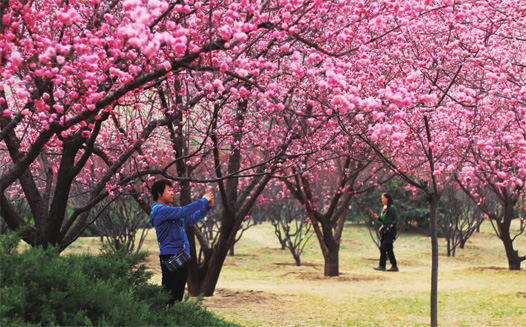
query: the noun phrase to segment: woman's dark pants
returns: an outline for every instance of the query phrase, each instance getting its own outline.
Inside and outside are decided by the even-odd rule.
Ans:
[[[395,257],[393,249],[393,244],[395,237],[390,233],[385,233],[382,237],[381,241],[380,250],[381,253],[379,266],[385,268],[386,266],[386,260],[388,256],[390,261],[390,262],[393,267],[397,267],[397,263]]]

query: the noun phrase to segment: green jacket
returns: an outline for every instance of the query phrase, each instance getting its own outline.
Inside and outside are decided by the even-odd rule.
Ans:
[[[379,221],[384,225],[390,225],[392,224],[397,225],[399,222],[399,217],[396,209],[392,204],[388,210],[386,205],[384,207],[379,217]]]

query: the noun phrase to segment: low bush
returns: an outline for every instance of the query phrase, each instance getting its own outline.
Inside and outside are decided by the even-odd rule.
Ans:
[[[1,237],[0,270],[0,326],[32,326],[36,325],[51,326],[228,326],[233,325],[216,316],[201,305],[199,298],[195,301],[189,300],[167,307],[168,294],[160,286],[148,283],[151,274],[143,264],[147,253],[128,254],[124,251],[103,250],[101,255],[78,254],[60,255],[57,249],[51,247],[46,249],[39,247],[28,249],[22,252],[14,251],[17,243],[11,235]]]

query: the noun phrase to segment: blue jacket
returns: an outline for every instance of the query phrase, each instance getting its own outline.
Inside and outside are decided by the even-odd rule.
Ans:
[[[207,198],[203,198],[183,207],[175,207],[164,205],[160,203],[154,203],[150,215],[150,224],[155,227],[157,237],[160,249],[160,255],[174,254],[178,253],[180,249],[185,248],[189,254],[189,245],[187,236],[185,232],[185,227],[193,225],[205,217],[211,208],[208,204]]]

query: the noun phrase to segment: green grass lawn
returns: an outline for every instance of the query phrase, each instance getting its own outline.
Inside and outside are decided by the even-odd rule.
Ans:
[[[247,326],[427,326],[430,322],[431,241],[428,236],[413,232],[404,232],[395,243],[395,251],[401,271],[397,273],[379,272],[372,270],[378,263],[379,254],[364,225],[348,223],[343,234],[340,252],[340,277],[323,277],[323,259],[317,240],[312,238],[301,258],[302,266],[298,268],[288,250],[281,250],[270,224],[258,225],[247,231],[235,248],[236,255],[227,259],[218,284],[215,296],[205,300],[205,305],[225,318]],[[446,240],[440,239],[438,311],[439,326],[524,326],[526,317],[525,271],[509,271],[502,243],[495,235],[489,223],[484,223],[480,233],[475,234],[468,242],[465,249],[457,249],[456,257],[446,257]],[[519,251],[524,251],[524,235],[514,243]]]
[[[364,224],[346,223],[342,238],[339,260],[340,275],[336,277],[325,277],[323,257],[317,239],[312,237],[301,257],[302,265],[298,268],[288,250],[282,250],[270,224],[264,223],[253,227],[246,231],[235,247],[235,256],[227,256],[214,296],[205,298],[204,303],[209,309],[228,320],[244,326],[430,326],[431,239],[427,234],[414,231],[404,231],[395,243],[395,252],[401,272],[393,273],[373,271],[373,267],[378,265],[379,251],[371,239]],[[488,221],[482,227],[467,243],[465,249],[457,249],[456,257],[446,257],[446,239],[439,240],[438,326],[526,326],[526,275],[523,271],[509,271],[503,246]],[[158,260],[158,248],[154,231],[150,230],[143,248],[152,252],[147,265],[155,273],[150,282],[160,284],[161,276]],[[87,238],[77,241],[68,251],[97,251],[98,238]],[[522,256],[525,252],[525,235],[520,235],[515,242],[515,247]],[[518,220],[512,228],[518,230]]]

